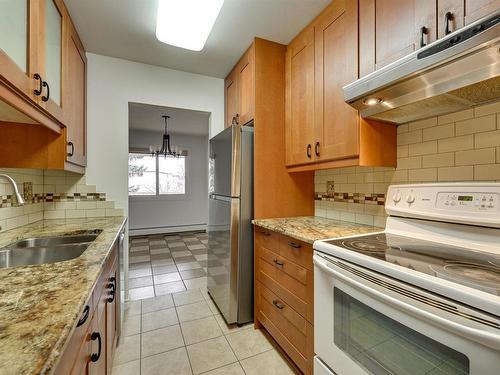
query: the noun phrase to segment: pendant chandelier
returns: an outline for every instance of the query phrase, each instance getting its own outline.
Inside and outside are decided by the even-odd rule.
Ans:
[[[171,117],[167,115],[163,115],[162,117],[164,120],[164,130],[162,142],[161,146],[157,145],[150,145],[149,147],[150,151],[153,156],[163,155],[164,157],[169,156],[176,157],[187,156],[187,151],[183,150],[176,146],[171,146],[170,141],[170,134],[168,134],[168,119]]]

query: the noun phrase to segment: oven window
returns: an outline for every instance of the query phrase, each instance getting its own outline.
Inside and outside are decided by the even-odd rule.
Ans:
[[[338,288],[334,288],[334,344],[342,350],[370,374],[376,374],[449,375],[469,374],[469,360],[466,356],[387,317],[355,299]]]

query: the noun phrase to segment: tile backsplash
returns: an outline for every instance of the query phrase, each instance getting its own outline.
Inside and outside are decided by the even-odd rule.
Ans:
[[[96,191],[96,186],[87,184],[85,176],[78,175],[70,172],[50,170],[22,169],[0,169],[0,173],[8,174],[15,180],[26,201],[25,206],[13,207],[13,189],[4,179],[0,179],[0,230],[8,230],[44,219],[82,218],[89,217],[122,216],[124,210],[116,208],[114,202],[106,200],[106,193]]]
[[[385,227],[386,216],[384,206],[387,188],[390,184],[403,183],[477,181],[500,181],[500,101],[493,103],[446,115],[400,125],[398,129],[397,146],[397,168],[378,168],[356,167],[323,170],[315,172],[315,215],[324,217]]]

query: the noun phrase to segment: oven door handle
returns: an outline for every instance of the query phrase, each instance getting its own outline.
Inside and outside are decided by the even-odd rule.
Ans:
[[[497,350],[500,349],[500,336],[490,332],[480,330],[457,323],[411,305],[383,293],[346,276],[334,269],[332,265],[326,260],[322,260],[314,255],[314,264],[335,278],[350,285],[383,302],[420,319],[429,322],[434,325],[448,330],[487,346]]]

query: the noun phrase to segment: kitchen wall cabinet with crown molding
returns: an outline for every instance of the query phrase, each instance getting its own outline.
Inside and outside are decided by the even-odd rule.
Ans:
[[[244,125],[254,119],[254,101],[255,90],[254,63],[255,59],[254,44],[252,44],[242,56],[233,69],[225,79],[225,128],[234,124]]]
[[[500,0],[359,0],[359,7],[360,77],[383,67],[443,37],[447,34],[455,31],[491,13],[500,8]]]
[[[0,43],[0,138],[7,134],[15,138],[29,136],[31,129],[47,133],[46,139],[56,139],[58,153],[54,154],[51,162],[36,159],[40,153],[53,153],[53,143],[41,144],[35,149],[29,147],[30,141],[18,149],[8,148],[12,152],[7,155],[5,150],[0,151],[0,167],[34,167],[39,164],[52,169],[64,169],[83,174],[86,163],[86,124],[85,120],[86,80],[86,59],[84,49],[65,6],[62,0],[5,0],[0,6],[3,13],[10,15],[9,22],[0,25],[1,34]],[[24,130],[21,123],[30,124]]]
[[[358,78],[358,1],[337,0],[333,2],[288,45],[286,64],[286,164],[290,172],[296,172],[346,166],[396,166],[396,126],[363,120],[354,109],[344,102],[342,87]]]

